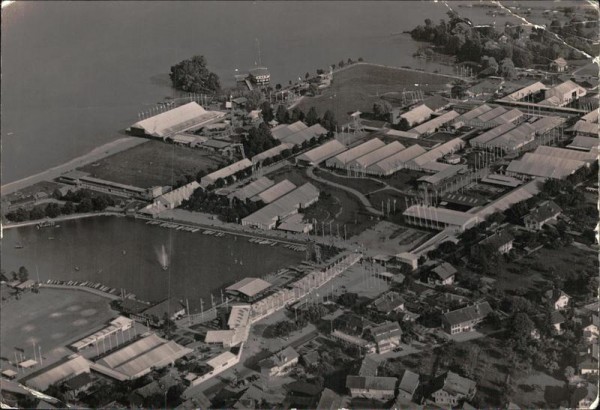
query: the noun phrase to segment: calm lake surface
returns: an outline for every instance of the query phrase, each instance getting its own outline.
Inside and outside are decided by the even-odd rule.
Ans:
[[[44,228],[28,227],[5,230],[2,242],[2,268],[9,272],[23,265],[27,267],[32,279],[37,279],[37,271],[42,282],[48,279],[95,281],[116,288],[124,288],[145,300],[161,300],[169,295],[189,299],[191,304],[198,305],[200,297],[209,302],[211,293],[220,299],[219,289],[225,284],[229,284],[248,276],[261,276],[287,266],[295,265],[304,259],[304,254],[279,246],[274,247],[249,243],[248,238],[229,235],[220,238],[201,234],[179,231],[146,224],[142,221],[121,217],[99,217],[62,222],[58,228]],[[170,256],[170,270],[164,271],[157,260],[163,244]],[[15,249],[16,244],[24,245],[22,249]]]

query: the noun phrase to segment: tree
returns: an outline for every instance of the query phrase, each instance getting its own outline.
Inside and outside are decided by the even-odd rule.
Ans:
[[[103,195],[97,195],[99,196],[95,196],[92,200],[92,206],[94,211],[100,211],[104,210],[108,206],[108,202],[107,198]]]
[[[452,98],[455,98],[460,99],[464,98],[466,90],[466,86],[464,84],[460,83],[461,84],[455,84],[451,89],[451,94]]]
[[[91,212],[93,209],[93,204],[91,199],[89,198],[84,198],[77,206],[76,208],[77,212],[82,213]]]
[[[61,213],[65,215],[69,215],[75,212],[75,207],[73,202],[71,201],[67,201],[63,206],[61,209]]]
[[[55,218],[60,215],[61,211],[59,204],[55,203],[48,203],[45,209],[45,213],[47,217],[51,218]]]
[[[30,219],[34,220],[43,219],[45,216],[45,210],[41,207],[34,207],[30,212]]]
[[[276,121],[281,124],[286,123],[288,123],[290,118],[289,114],[285,106],[283,105],[279,105],[276,112],[275,117]]]
[[[204,56],[195,56],[190,59],[181,61],[181,62],[171,67],[170,77],[173,87],[186,92],[203,93],[208,93],[212,94],[220,91],[220,84],[218,76],[214,73],[209,71],[206,66],[207,64]]]
[[[262,117],[265,122],[271,122],[274,118],[274,114],[270,102],[266,101],[264,101],[261,105],[261,111]]]
[[[290,123],[294,123],[298,121],[304,121],[305,117],[305,115],[303,111],[297,107],[295,107],[292,111],[290,118]]]
[[[340,60],[338,64],[339,69],[340,68],[343,68],[345,64],[343,60]]]
[[[282,85],[279,83],[275,85],[275,89],[278,91],[282,89]]]
[[[166,395],[167,403],[167,408],[176,408],[182,401],[181,397],[185,389],[184,385],[179,384],[175,384],[169,388]]]
[[[331,110],[327,110],[324,114],[322,119],[321,121],[321,125],[329,131],[333,131],[335,130],[337,126],[337,122],[333,113]]]
[[[365,60],[361,57],[359,57],[358,60],[358,62],[362,62]]]
[[[246,94],[246,96],[247,100],[246,105],[249,110],[254,110],[258,108],[264,100],[264,96],[262,92],[260,90],[254,89]]]
[[[28,280],[29,277],[29,273],[27,269],[23,266],[21,266],[18,271],[18,279],[22,282]]]
[[[411,127],[411,126],[407,119],[402,117],[401,117],[398,124],[397,124],[396,128],[402,131],[408,131]]]
[[[305,79],[308,80],[310,78],[310,74],[311,73],[307,72],[305,74]]]
[[[309,109],[309,110],[306,116],[306,122],[308,126],[311,126],[318,123],[319,122],[319,118],[316,110],[314,106]]]
[[[380,119],[381,120],[387,120],[390,112],[391,112],[392,108],[392,106],[388,101],[384,100],[380,100],[376,102],[375,102],[373,106],[373,112],[376,118]]]
[[[512,79],[516,78],[517,74],[514,64],[512,60],[508,58],[506,58],[501,61],[499,68],[499,72],[501,76],[508,79]]]

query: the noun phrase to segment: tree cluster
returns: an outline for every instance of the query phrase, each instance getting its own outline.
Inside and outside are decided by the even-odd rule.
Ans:
[[[195,56],[190,59],[184,60],[177,64],[171,67],[170,77],[173,87],[179,90],[187,92],[215,94],[220,90],[220,84],[218,76],[214,73],[208,70],[206,60],[203,56]]]
[[[101,211],[105,209],[109,206],[114,206],[115,202],[113,198],[105,194],[92,192],[88,190],[82,189],[74,192],[70,191],[62,197],[59,193],[59,199],[65,201],[64,205],[52,202],[44,206],[37,206],[31,209],[21,208],[6,214],[7,219],[14,222],[18,222],[48,218],[55,218],[61,215],[69,215],[75,213],[85,213],[95,211]]]
[[[273,137],[269,128],[265,123],[261,123],[258,127],[254,127],[248,131],[248,135],[243,138],[242,141],[244,151],[247,157],[252,157],[260,153],[276,146],[281,142]]]
[[[191,211],[204,212],[218,215],[227,222],[238,222],[243,218],[255,212],[265,205],[260,201],[253,202],[248,199],[244,202],[236,198],[229,199],[228,197],[222,195],[218,195],[214,192],[198,188],[187,201],[183,202],[182,207]]]

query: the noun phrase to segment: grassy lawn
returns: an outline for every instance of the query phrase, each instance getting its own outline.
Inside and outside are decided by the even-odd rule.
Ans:
[[[403,169],[388,177],[381,179],[386,183],[391,186],[403,190],[413,188],[416,180],[421,177],[429,174],[425,172]]]
[[[433,73],[417,72],[396,68],[381,67],[367,64],[358,64],[350,68],[334,74],[332,86],[324,91],[322,95],[304,98],[298,107],[306,113],[313,105],[320,116],[327,110],[332,110],[338,122],[343,125],[349,121],[348,114],[358,110],[362,112],[371,112],[374,102],[378,101],[383,96],[398,96],[404,91],[419,89],[426,90],[438,90],[444,87],[450,79]],[[422,84],[416,88],[415,84]]]
[[[12,358],[15,347],[23,348],[30,355],[32,342],[42,346],[44,354],[52,350],[87,334],[117,315],[110,307],[108,299],[82,291],[72,290],[63,290],[42,288],[38,294],[29,292],[22,295],[18,301],[14,299],[2,306],[1,317],[1,353],[2,357]]]
[[[315,169],[315,174],[320,177],[327,180],[343,185],[356,190],[364,194],[367,194],[373,191],[383,188],[385,185],[372,179],[366,178],[346,178],[344,171],[340,171],[340,175],[345,175],[339,177],[334,175],[329,172],[318,169]]]
[[[95,177],[112,181],[144,188],[156,186],[172,185],[185,175],[191,175],[195,177],[199,171],[218,167],[224,163],[224,159],[217,154],[195,149],[163,143],[159,141],[149,141],[145,143],[103,159],[95,163],[84,166],[81,170],[89,173]]]

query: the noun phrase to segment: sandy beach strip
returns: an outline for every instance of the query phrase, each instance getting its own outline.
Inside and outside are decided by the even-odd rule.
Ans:
[[[148,141],[146,139],[134,137],[124,137],[103,145],[94,149],[88,153],[74,159],[64,164],[54,167],[42,172],[1,186],[1,196],[10,194],[42,181],[49,181],[59,177],[60,175],[85,165],[99,160],[106,157],[139,145]]]

